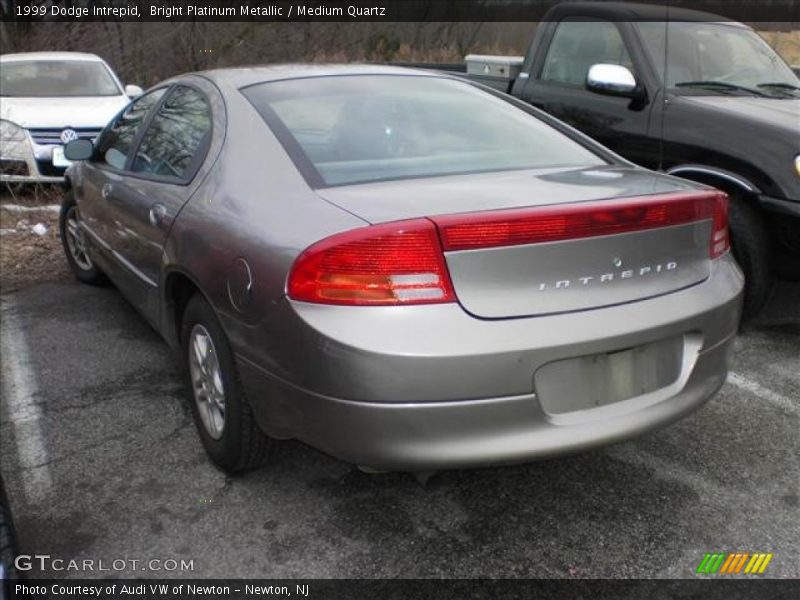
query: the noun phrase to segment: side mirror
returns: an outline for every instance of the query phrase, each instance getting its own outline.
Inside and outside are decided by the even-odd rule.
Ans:
[[[637,96],[639,92],[637,83],[635,78],[629,69],[621,65],[609,64],[595,64],[589,70],[587,75],[586,86],[590,91],[601,94],[633,98]]]
[[[64,148],[64,154],[65,158],[71,161],[80,161],[90,159],[94,153],[94,147],[92,141],[85,139],[77,139],[69,142]]]
[[[131,99],[133,99],[143,94],[143,90],[140,86],[134,85],[126,85],[124,89],[124,93]]]

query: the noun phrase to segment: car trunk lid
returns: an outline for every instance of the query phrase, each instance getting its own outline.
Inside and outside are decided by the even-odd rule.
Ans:
[[[425,216],[437,225],[454,291],[464,309],[480,318],[503,318],[538,315],[589,309],[646,299],[690,286],[708,278],[714,247],[727,249],[726,215],[720,213],[724,194],[702,189],[638,169],[592,170],[510,174],[486,177],[444,178],[452,181],[403,182],[389,186],[372,184],[320,190],[325,198],[373,223]]]

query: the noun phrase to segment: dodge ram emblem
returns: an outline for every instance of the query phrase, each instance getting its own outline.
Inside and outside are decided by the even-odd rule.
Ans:
[[[75,130],[69,128],[63,130],[60,134],[60,138],[62,143],[66,144],[71,141],[77,140],[79,136]]]

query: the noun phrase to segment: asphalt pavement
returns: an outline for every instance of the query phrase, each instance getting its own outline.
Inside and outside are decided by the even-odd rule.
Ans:
[[[409,473],[367,474],[294,441],[282,443],[270,467],[232,478],[210,465],[197,437],[177,367],[167,347],[113,288],[95,288],[69,282],[40,285],[2,296],[2,399],[0,433],[0,466],[10,497],[23,555],[51,555],[34,564],[33,577],[393,577],[692,577],[705,552],[773,552],[765,577],[800,577],[800,283],[780,282],[763,316],[740,334],[728,384],[704,408],[668,428],[625,443],[584,454],[512,467],[440,472],[423,485]],[[78,561],[85,568],[71,569],[69,560]]]

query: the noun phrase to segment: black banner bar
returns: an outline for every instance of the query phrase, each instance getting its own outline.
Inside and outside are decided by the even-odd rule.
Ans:
[[[639,599],[657,600],[699,598],[706,600],[741,600],[757,598],[780,600],[800,597],[800,583],[796,580],[769,580],[745,576],[722,579],[712,576],[703,578],[683,580],[419,580],[408,579],[388,580],[267,580],[215,579],[129,580],[98,579],[94,580],[41,580],[7,581],[10,600],[37,599],[80,600],[96,599],[109,600],[171,600],[176,599],[253,600],[267,598],[286,598],[324,600],[342,600],[352,598],[390,600],[399,599],[456,599],[463,600],[483,598],[512,599],[535,599],[612,600]]]
[[[489,22],[540,21],[548,10],[560,2],[551,0],[376,0],[342,2],[338,1],[230,0],[0,0],[0,20],[23,22],[69,22],[92,21],[155,22],[202,21],[229,22],[357,22],[361,21],[390,22]],[[800,23],[800,2],[790,0],[638,0],[645,3],[677,9],[688,9],[706,12],[724,19],[746,22]],[[622,14],[618,20],[628,20]]]

